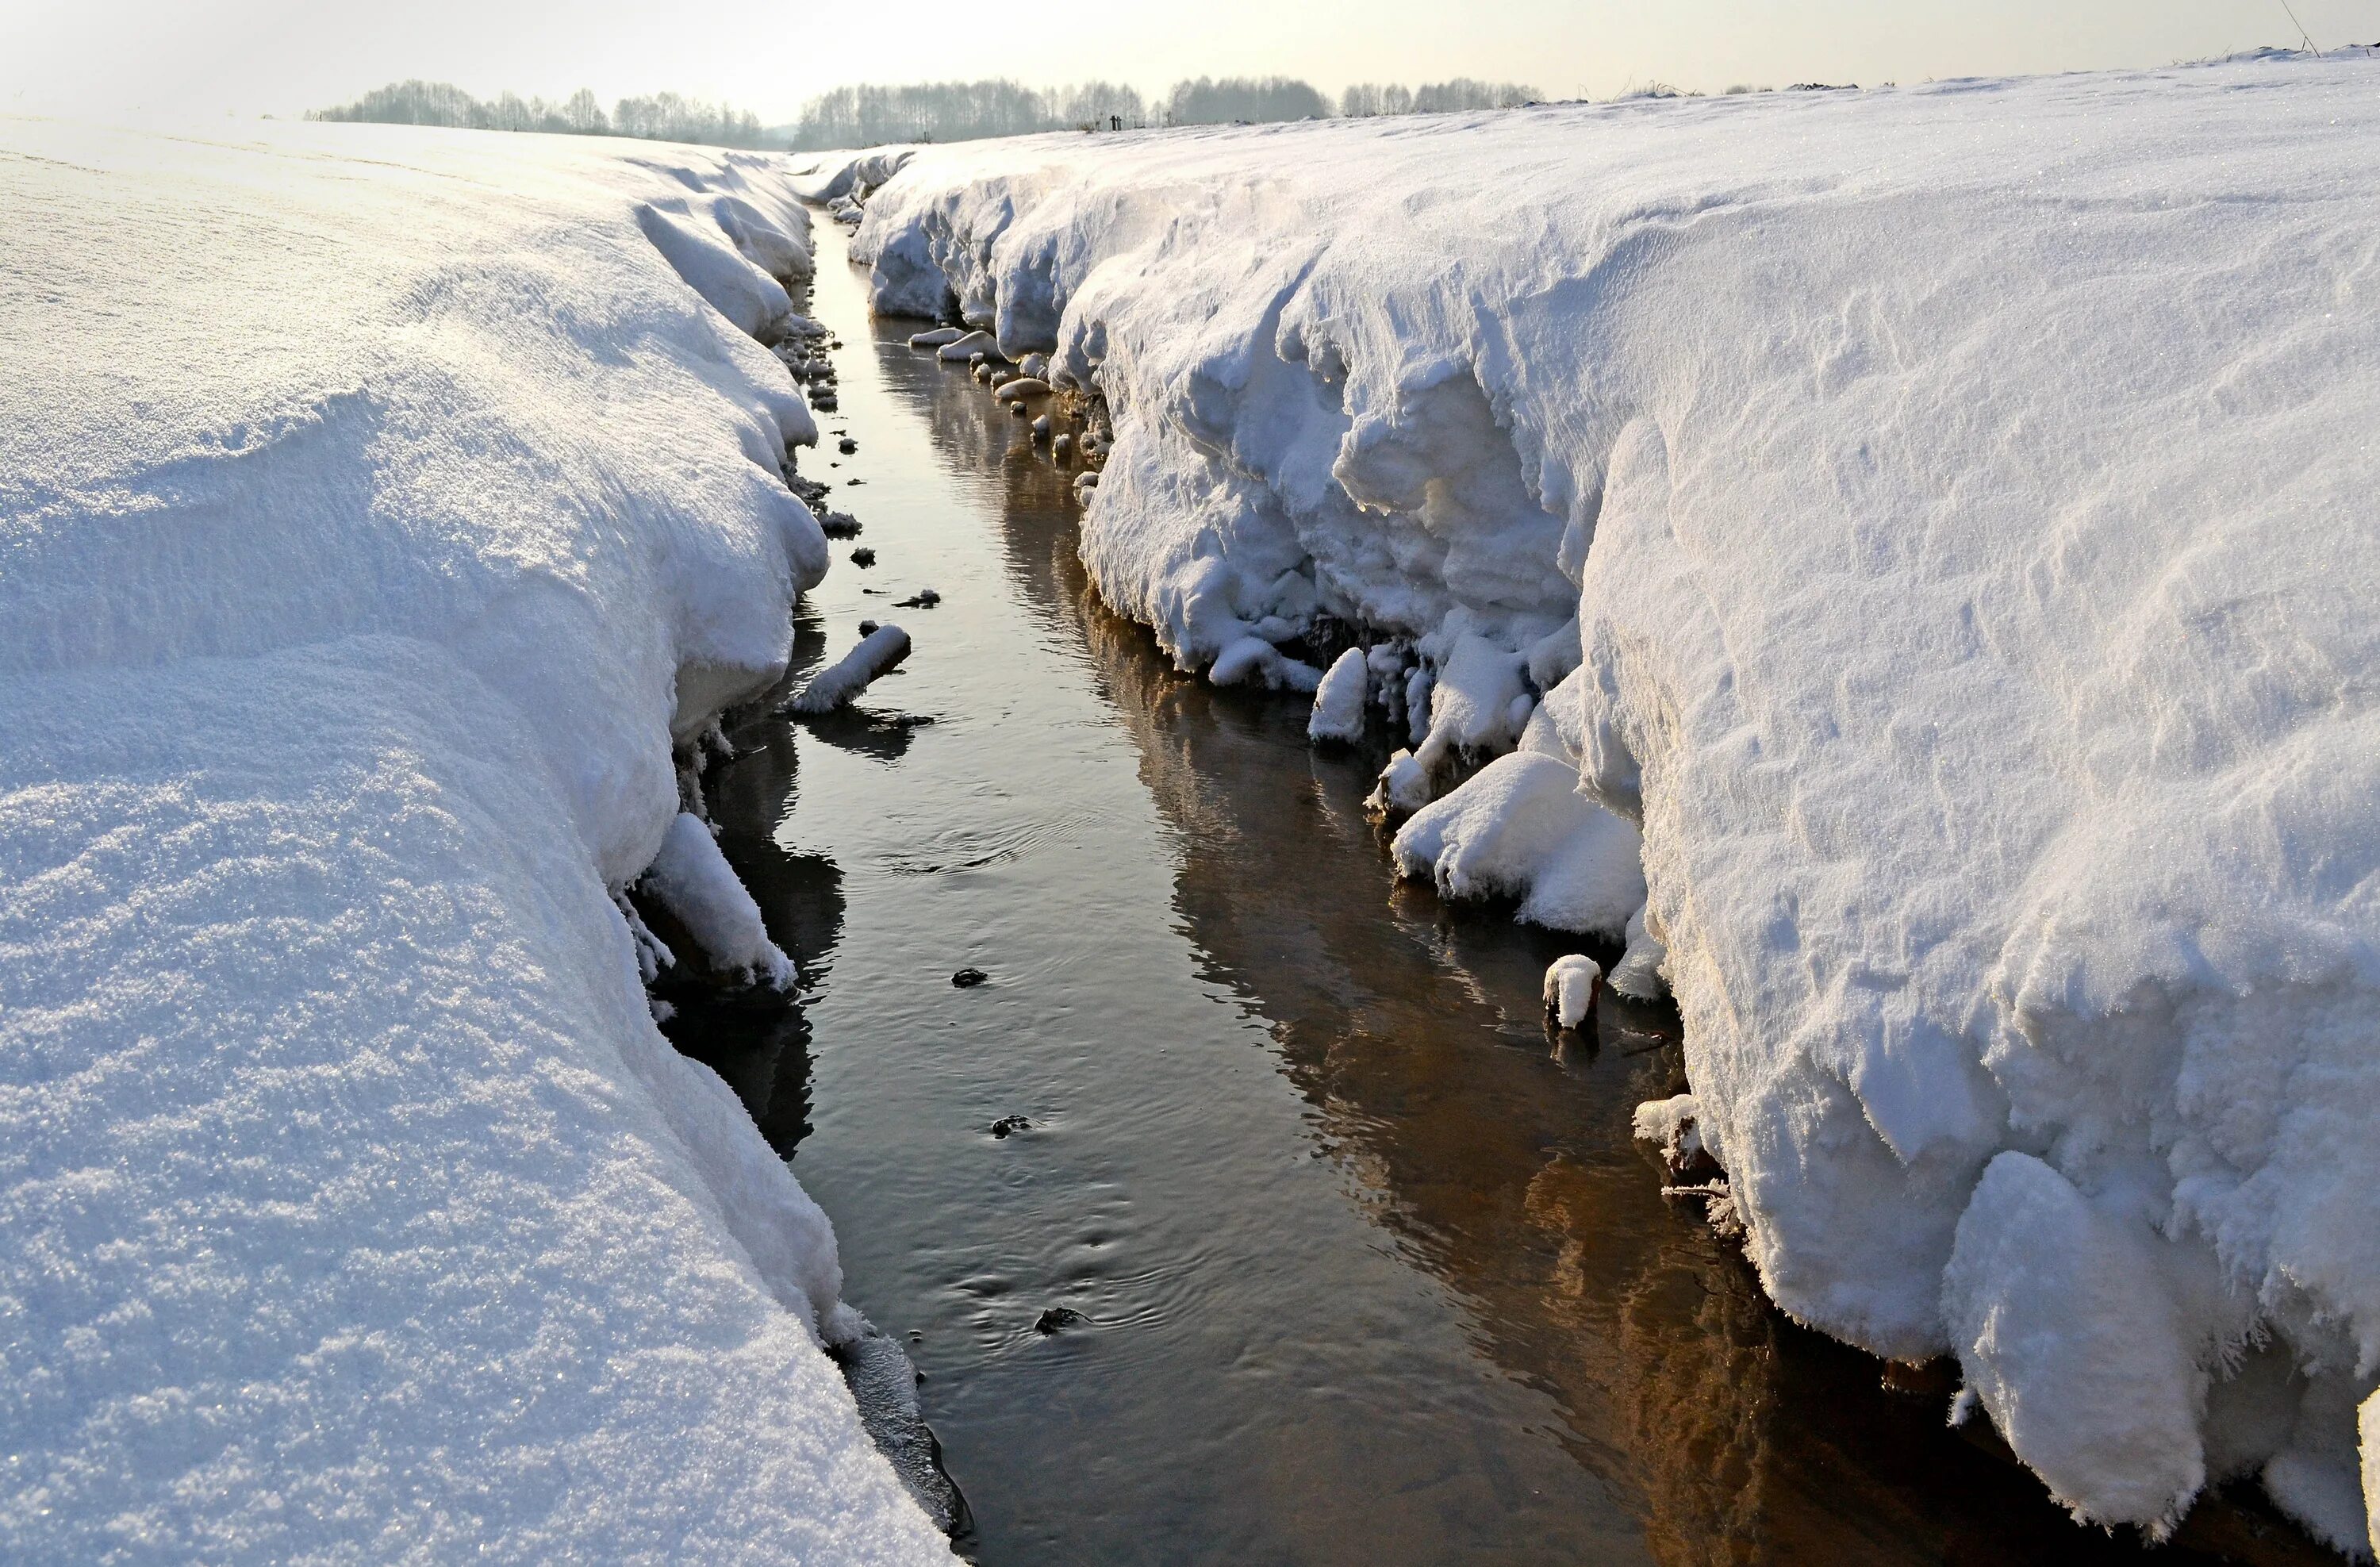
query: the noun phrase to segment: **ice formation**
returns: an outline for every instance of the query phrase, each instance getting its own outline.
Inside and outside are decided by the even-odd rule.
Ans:
[[[1536,894],[1557,844],[1543,763],[1505,758],[1432,807],[1444,784],[1514,743],[1578,662],[1560,714],[1586,798],[1640,828],[1647,900],[1614,989],[1666,975],[1683,1014],[1698,1126],[1769,1292],[1793,1315],[1884,1354],[1959,1354],[1978,1397],[2063,1500],[2090,1519],[2161,1527],[2200,1484],[2179,1431],[2193,1431],[2206,1477],[2254,1470],[2282,1504],[2343,1549],[2368,1538],[2357,1448],[2380,1374],[2380,884],[2379,444],[2380,66],[2365,58],[2265,57],[2159,71],[1100,138],[1055,137],[923,150],[872,199],[856,237],[882,310],[962,320],[1103,402],[1115,441],[1087,497],[1083,555],[1101,592],[1194,669],[1323,623],[1410,649],[1409,740],[1382,803],[1415,808],[1405,847],[1442,881]],[[2071,1383],[2038,1336],[2097,1342],[2119,1299],[2138,1342],[2105,1384]]]
[[[787,444],[815,429],[785,370],[751,334],[790,327],[782,282],[807,267],[807,219],[766,158],[643,143],[358,126],[274,126],[168,138],[0,119],[0,1555],[9,1559],[949,1561],[946,1547],[873,1446],[821,1342],[855,1336],[830,1227],[718,1077],[673,1051],[650,1022],[635,938],[613,897],[671,845],[708,837],[680,816],[673,751],[783,671],[793,596],[826,569],[824,540],[783,478]]]
[[[899,626],[884,626],[869,629],[845,657],[810,677],[784,705],[785,711],[808,715],[824,714],[855,699],[875,680],[901,663],[911,650],[911,639]]]
[[[1601,979],[1600,966],[1585,954],[1566,954],[1548,967],[1544,981],[1544,997],[1548,1012],[1553,1015],[1559,1027],[1574,1028],[1590,1015]]]
[[[712,968],[747,980],[784,988],[795,981],[795,966],[767,934],[759,905],[735,875],[705,821],[691,813],[680,812],[671,823],[639,885],[669,910],[695,940]]]
[[[1318,682],[1308,723],[1308,735],[1313,741],[1351,744],[1363,738],[1366,728],[1370,673],[1365,650],[1350,648],[1336,659]]]

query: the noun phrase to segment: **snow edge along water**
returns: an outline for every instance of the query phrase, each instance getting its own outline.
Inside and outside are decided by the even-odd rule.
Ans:
[[[2285,1509],[2341,1551],[2369,1553],[2380,1357],[2380,1247],[2363,1195],[2380,1186],[2380,1072],[2370,1020],[2380,986],[2374,639],[2355,599],[2380,581],[2370,516],[2380,362],[2371,293],[2380,74],[2362,51],[2326,60],[2276,53],[2203,67],[1875,91],[1535,108],[1497,115],[1030,139],[917,151],[866,200],[840,197],[880,312],[958,322],[995,361],[1037,358],[1113,432],[1094,451],[1082,553],[1099,590],[1191,670],[1315,690],[1317,738],[1345,735],[1362,703],[1407,742],[1380,782],[1401,866],[1454,895],[1517,895],[1524,918],[1628,939],[1615,990],[1666,978],[1684,1015],[1691,1097],[1651,1119],[1725,1166],[1724,1204],[1774,1300],[1797,1318],[1886,1356],[1959,1355],[1967,1392],[2078,1518],[2164,1535],[2209,1482],[2252,1473]]]
[[[809,407],[765,344],[799,329],[784,283],[807,275],[808,219],[777,159],[710,150],[371,127],[286,127],[181,137],[0,120],[0,191],[20,219],[0,269],[0,318],[21,370],[0,393],[0,1396],[12,1439],[0,1539],[15,1561],[209,1554],[950,1561],[950,1549],[872,1443],[821,1342],[860,1342],[826,1221],[715,1075],[675,1053],[653,1026],[623,891],[648,870],[762,983],[789,977],[705,829],[682,813],[678,763],[726,710],[783,674],[795,597],[827,569],[820,522],[788,488],[791,447],[817,440]]]

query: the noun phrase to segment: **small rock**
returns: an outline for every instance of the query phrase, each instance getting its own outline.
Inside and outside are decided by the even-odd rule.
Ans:
[[[997,1139],[1004,1139],[1013,1134],[1030,1129],[1033,1124],[1024,1115],[1009,1115],[995,1121],[990,1128],[990,1134]]]
[[[875,563],[876,555],[872,548],[863,546],[851,552],[849,558],[854,565],[864,568],[872,566]]]
[[[846,436],[838,442],[838,450],[844,455],[854,454],[857,449],[856,440]]]
[[[1089,1319],[1083,1314],[1070,1307],[1057,1306],[1045,1310],[1035,1322],[1035,1331],[1044,1335],[1053,1335],[1068,1328],[1087,1323]]]
[[[932,588],[924,588],[912,597],[897,602],[895,607],[933,607],[941,601],[941,595]]]
[[[844,513],[830,511],[819,518],[822,533],[829,539],[844,539],[856,537],[862,529],[856,519]]]
[[[977,987],[988,982],[989,975],[981,969],[970,966],[956,971],[952,977],[951,983],[956,988],[965,989]]]
[[[880,628],[879,623],[871,619],[860,621],[858,628],[859,635],[864,638],[872,634]]]

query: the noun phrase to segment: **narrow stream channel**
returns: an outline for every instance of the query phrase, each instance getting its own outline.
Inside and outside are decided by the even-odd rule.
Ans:
[[[2072,1527],[1983,1434],[1945,1428],[1946,1385],[1887,1391],[1876,1362],[1787,1324],[1693,1207],[1664,1202],[1658,1166],[1629,1136],[1632,1107],[1680,1086],[1673,1015],[1606,999],[1590,1040],[1550,1037],[1538,1012],[1539,978],[1562,943],[1396,882],[1359,805],[1378,761],[1311,753],[1300,701],[1216,690],[1173,672],[1147,633],[1104,612],[1085,584],[1067,478],[960,368],[905,348],[910,322],[872,325],[839,233],[823,223],[814,313],[844,334],[837,431],[802,466],[864,522],[873,569],[842,560],[800,612],[797,663],[847,649],[864,618],[902,624],[917,647],[905,669],[831,723],[749,723],[709,790],[727,849],[808,977],[806,1016],[680,1044],[722,1070],[836,1223],[849,1298],[906,1343],[927,1379],[920,1396],[976,1521],[961,1546],[981,1563],[1988,1561],[2137,1558],[2133,1545]],[[2167,1561],[2326,1560],[2258,1510],[2203,1506]],[[934,608],[890,608],[925,586],[943,595]]]

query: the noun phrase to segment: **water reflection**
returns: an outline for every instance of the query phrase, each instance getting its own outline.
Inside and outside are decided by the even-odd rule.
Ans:
[[[1560,1403],[1564,1445],[1636,1512],[1652,1555],[1663,1562],[2081,1561],[2140,1557],[2134,1544],[2073,1526],[1985,1432],[1946,1429],[1947,1384],[1886,1391],[1876,1361],[1793,1326],[1770,1308],[1739,1252],[1659,1193],[1660,1170],[1630,1136],[1633,1106],[1682,1088],[1674,1013],[1606,997],[1587,1039],[1548,1035],[1539,1005],[1541,972],[1567,943],[1512,924],[1501,910],[1450,912],[1426,888],[1395,882],[1360,804],[1379,759],[1313,754],[1296,702],[1218,690],[1172,671],[1147,632],[1109,613],[1086,581],[1068,480],[964,375],[921,365],[906,383],[946,462],[999,479],[1004,561],[1016,590],[1056,632],[1083,649],[1140,758],[1139,773],[1180,844],[1174,905],[1207,969],[1263,1018],[1322,1138],[1403,1253],[1462,1293],[1478,1347]],[[2254,1501],[2203,1504],[2165,1561],[2318,1561],[2328,1559]]]
[[[796,961],[806,987],[820,983],[830,969],[845,913],[840,868],[824,856],[791,852],[777,843],[771,829],[792,808],[796,775],[796,741],[789,725],[767,717],[747,721],[731,736],[738,754],[710,768],[703,782],[724,856],[758,902],[771,940]],[[809,1131],[812,1026],[795,999],[763,989],[723,989],[691,976],[665,975],[655,991],[674,1011],[662,1030],[681,1052],[711,1067],[738,1096],[772,1148],[788,1159]],[[813,624],[799,627],[788,684],[819,662],[825,639]]]

